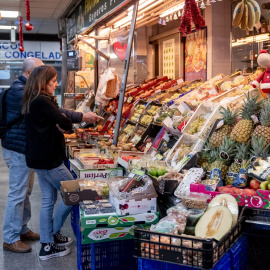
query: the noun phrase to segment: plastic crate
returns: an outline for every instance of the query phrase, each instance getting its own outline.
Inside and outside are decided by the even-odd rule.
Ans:
[[[105,242],[97,243],[82,245],[81,240],[81,234],[79,220],[79,206],[75,205],[72,209],[71,214],[71,225],[76,236],[77,240],[77,264],[78,270],[100,270],[104,269],[117,270],[126,270],[128,265],[128,270],[137,270],[137,260],[134,256],[134,240],[122,240]]]
[[[243,216],[237,223],[220,241],[216,241],[213,239],[195,239],[191,237],[153,232],[136,228],[134,229],[135,251],[135,256],[139,258],[151,259],[164,262],[187,266],[195,268],[206,269],[212,269],[236,241],[240,237],[245,219]]]
[[[185,266],[169,263],[158,261],[151,260],[147,259],[140,259],[139,257],[138,262],[138,270],[194,270],[199,268],[188,267],[190,266]],[[230,252],[227,252],[216,265],[213,269],[214,270],[226,270],[231,269],[231,257],[229,253]]]
[[[234,270],[246,270],[247,268],[247,240],[245,236],[241,236],[230,249],[229,251],[231,258],[231,269]]]
[[[71,226],[73,230],[75,237],[77,233],[77,231],[79,228],[79,205],[75,205],[72,207],[71,214]]]

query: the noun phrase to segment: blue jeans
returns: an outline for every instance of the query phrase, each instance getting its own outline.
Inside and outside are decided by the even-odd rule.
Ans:
[[[53,235],[59,231],[62,227],[67,217],[71,210],[71,206],[67,206],[63,203],[63,199],[57,206],[53,219],[53,213],[54,205],[57,199],[57,191],[60,190],[60,182],[67,180],[73,180],[73,177],[63,163],[59,167],[52,169],[48,170],[38,169],[34,169],[38,176],[39,182],[40,187],[42,195],[42,201],[40,215],[40,243],[50,243],[54,242]]]
[[[6,164],[9,169],[9,190],[7,202],[6,207],[5,217],[3,229],[4,233],[4,242],[10,244],[20,240],[20,235],[28,232],[29,230],[27,224],[31,217],[31,207],[29,198],[31,194],[33,186],[35,176],[34,171],[27,167],[25,157],[25,155],[17,152],[2,148],[2,153]]]

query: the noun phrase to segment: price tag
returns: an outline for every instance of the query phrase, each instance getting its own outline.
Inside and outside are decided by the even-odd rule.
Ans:
[[[131,103],[133,99],[133,97],[129,97],[127,101],[129,103]]]
[[[154,157],[156,157],[154,156],[158,153],[156,151],[152,151],[151,156]]]
[[[218,130],[220,128],[224,125],[224,120],[220,120],[217,125],[215,130]]]
[[[182,78],[181,78],[177,80],[177,84],[180,84],[184,82]]]
[[[173,126],[172,125],[172,121],[170,117],[169,117],[165,118],[165,120],[163,121],[163,125],[169,127]]]
[[[157,158],[155,159],[162,160],[163,158],[164,157],[160,154],[157,154],[155,157]]]
[[[167,132],[165,132],[163,138],[164,141],[169,142],[170,140],[170,138]]]
[[[136,175],[143,176],[145,173],[143,170],[135,169],[134,168],[131,172],[131,173]]]
[[[141,137],[137,135],[136,135],[132,138],[131,142],[135,143],[133,142],[139,142],[141,139]]]
[[[182,114],[186,111],[191,111],[188,105],[184,102],[182,102],[178,107],[178,109]]]
[[[255,115],[251,115],[252,121],[253,119],[254,124],[256,124],[260,122],[257,116]]]

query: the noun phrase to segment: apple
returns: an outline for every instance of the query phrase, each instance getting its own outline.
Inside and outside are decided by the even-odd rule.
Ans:
[[[250,188],[251,188],[256,190],[260,188],[260,182],[254,179],[250,181]]]

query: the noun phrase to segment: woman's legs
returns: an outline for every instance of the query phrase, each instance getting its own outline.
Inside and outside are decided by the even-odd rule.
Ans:
[[[58,231],[62,228],[63,224],[71,210],[71,206],[65,206],[62,200],[57,207],[54,217],[54,219],[52,219],[54,203],[55,203],[57,194],[57,190],[60,190],[60,181],[70,180],[74,180],[71,174],[62,163],[59,167],[49,170],[35,170],[38,176],[41,190],[42,192],[42,204],[40,214],[40,243],[49,243],[54,241],[53,236]]]

